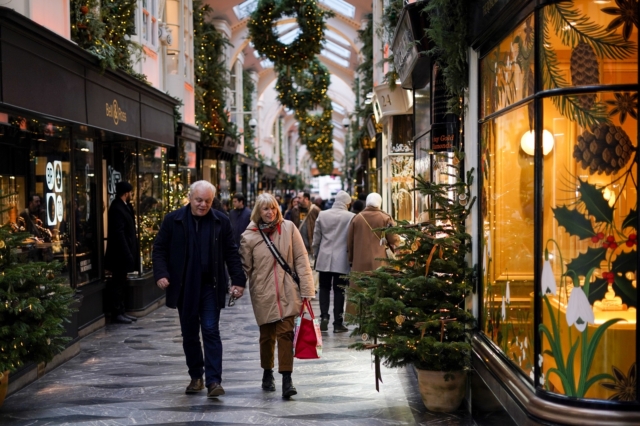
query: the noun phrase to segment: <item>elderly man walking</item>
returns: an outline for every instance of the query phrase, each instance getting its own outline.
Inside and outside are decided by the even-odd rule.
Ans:
[[[230,222],[226,215],[211,209],[215,193],[215,187],[205,180],[193,182],[190,188],[188,205],[166,215],[155,241],[153,251],[154,277],[159,287],[166,290],[166,306],[178,309],[186,361],[191,381],[186,390],[187,395],[203,390],[206,383],[208,398],[216,398],[226,393],[221,385],[222,367],[222,346],[219,329],[220,310],[224,307],[227,290],[225,264],[233,285],[229,291],[237,298],[242,296],[246,281],[237,247],[234,241]],[[202,334],[203,346],[200,341],[200,330]]]
[[[352,199],[346,191],[339,191],[331,209],[320,212],[316,221],[313,238],[313,251],[316,257],[315,269],[319,272],[320,302],[321,316],[321,331],[328,331],[330,298],[331,289],[333,288],[334,296],[334,319],[333,324],[335,334],[349,331],[343,324],[345,293],[344,287],[348,286],[349,281],[340,277],[349,273],[350,269],[347,248],[347,238],[349,225],[355,214],[349,211],[349,205]]]

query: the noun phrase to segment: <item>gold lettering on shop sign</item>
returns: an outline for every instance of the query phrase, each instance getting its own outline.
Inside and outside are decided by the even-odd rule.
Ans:
[[[113,118],[114,124],[117,125],[120,121],[125,122],[127,121],[127,117],[126,113],[119,106],[117,100],[114,99],[112,104],[106,103],[106,116]]]
[[[499,0],[487,0],[483,5],[482,9],[483,11],[483,16],[485,16],[488,14],[498,1]]]

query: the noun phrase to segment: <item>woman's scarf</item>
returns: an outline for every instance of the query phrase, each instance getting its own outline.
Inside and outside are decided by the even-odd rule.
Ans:
[[[276,229],[280,234],[280,222],[278,222],[274,220],[275,221],[273,221],[269,223],[265,223],[261,221],[258,225],[259,229],[266,234],[269,235],[273,233]]]

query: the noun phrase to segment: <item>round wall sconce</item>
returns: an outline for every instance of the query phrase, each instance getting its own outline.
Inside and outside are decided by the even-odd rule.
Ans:
[[[521,139],[521,147],[524,152],[528,155],[533,156],[535,148],[535,132],[531,130],[524,133]],[[554,137],[552,133],[547,130],[543,130],[543,154],[545,156],[551,152],[554,146]]]

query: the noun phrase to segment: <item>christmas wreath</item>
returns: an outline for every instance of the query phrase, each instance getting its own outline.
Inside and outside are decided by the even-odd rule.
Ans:
[[[329,72],[325,66],[315,57],[310,63],[309,68],[288,74],[285,69],[280,69],[276,84],[276,88],[281,105],[287,108],[304,111],[311,109],[322,102],[326,96],[330,80]]]
[[[321,105],[324,109],[320,115],[310,114],[305,110],[296,110],[295,116],[299,124],[298,132],[301,143],[305,144],[312,158],[315,162],[318,168],[320,175],[329,175],[333,170],[333,146],[332,139],[333,135],[332,114],[332,108],[330,99],[326,96]]]
[[[318,7],[315,0],[260,0],[257,7],[250,17],[247,25],[250,37],[256,50],[262,55],[281,67],[291,67],[299,69],[304,69],[312,58],[321,51],[321,44],[324,39],[325,19],[333,15],[331,11],[324,11]],[[288,16],[295,16],[300,31],[297,37],[289,44],[285,44],[280,41],[276,29],[276,21]]]

